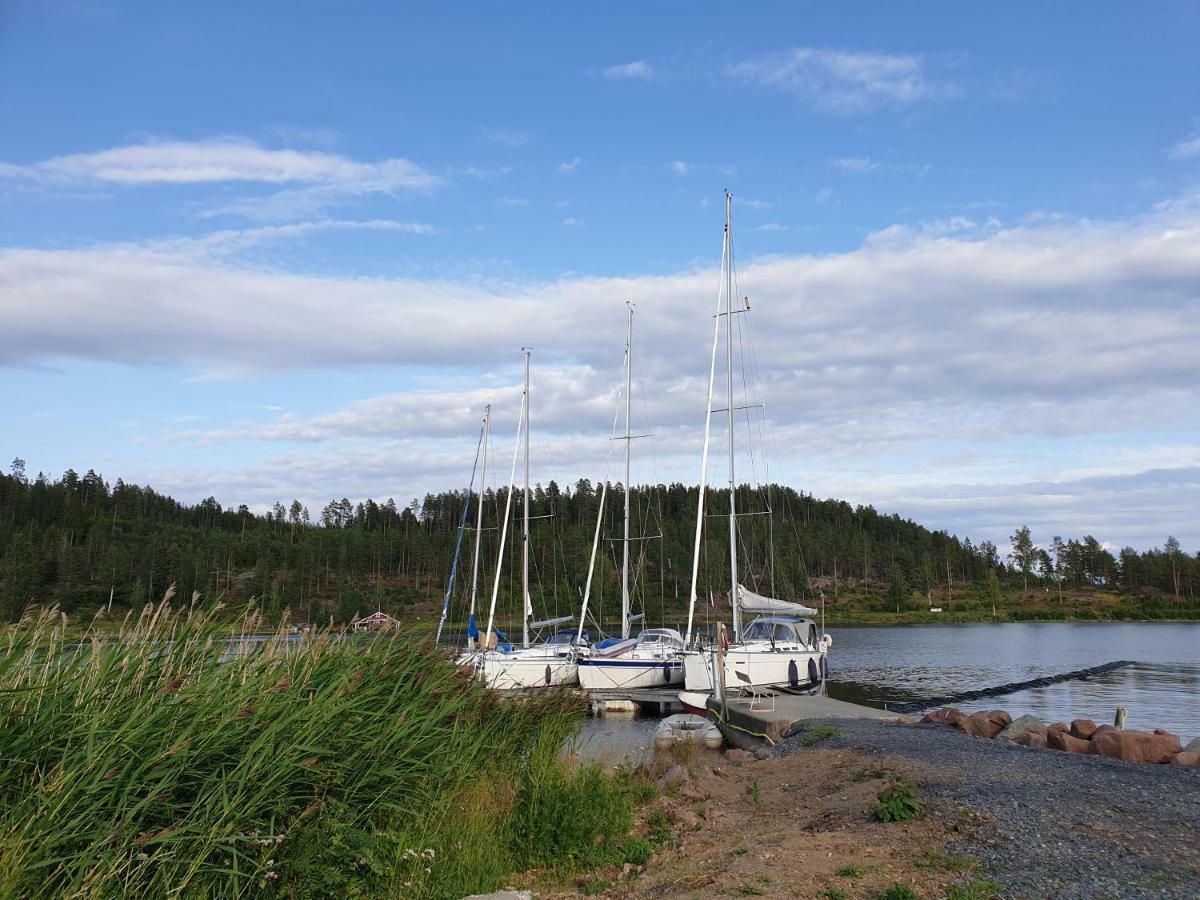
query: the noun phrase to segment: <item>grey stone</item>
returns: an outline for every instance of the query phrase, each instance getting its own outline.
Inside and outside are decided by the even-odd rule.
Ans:
[[[1196,753],[1200,754],[1200,737],[1196,737],[1183,747],[1181,752]]]
[[[679,763],[671,767],[662,777],[657,780],[656,784],[661,789],[665,788],[673,784],[680,783],[687,781],[689,777],[687,769]]]
[[[760,760],[768,759],[773,755],[770,749],[766,747],[758,747],[753,752],[755,759]]]
[[[1045,723],[1033,715],[1023,715],[1010,723],[995,736],[995,740],[1005,740],[1015,742],[1020,738],[1033,732],[1041,731],[1047,727]]]

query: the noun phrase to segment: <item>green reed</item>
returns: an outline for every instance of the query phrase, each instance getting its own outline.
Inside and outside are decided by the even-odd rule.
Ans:
[[[494,887],[506,874],[541,860],[527,844],[532,772],[545,774],[561,744],[577,726],[579,709],[560,696],[520,701],[499,699],[421,642],[384,636],[342,635],[327,631],[291,639],[284,628],[256,643],[231,640],[217,610],[173,609],[168,598],[107,635],[67,641],[65,617],[51,611],[36,612],[5,633],[0,648],[0,896],[108,897],[139,896],[457,896]],[[569,785],[575,775],[556,771],[550,781]],[[251,614],[242,625],[243,638],[259,625]]]

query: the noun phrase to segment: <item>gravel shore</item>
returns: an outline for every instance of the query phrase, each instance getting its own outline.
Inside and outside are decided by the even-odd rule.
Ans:
[[[837,729],[840,735],[820,743],[821,748],[847,748],[864,754],[897,757],[913,763],[921,773],[921,790],[950,811],[965,807],[985,817],[988,827],[956,848],[980,858],[989,876],[1001,885],[1003,897],[1120,898],[1200,898],[1200,768],[1165,765],[1136,765],[1097,757],[1021,747],[968,736],[945,726],[892,725],[875,721],[842,719],[823,722]],[[785,739],[776,750],[781,755],[803,750],[803,732]]]

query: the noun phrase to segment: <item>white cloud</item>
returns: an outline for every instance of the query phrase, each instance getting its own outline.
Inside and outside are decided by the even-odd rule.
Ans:
[[[960,90],[951,82],[929,78],[923,56],[839,50],[823,48],[796,48],[789,51],[762,55],[725,67],[726,75],[741,82],[788,93],[801,102],[819,111],[847,115],[867,112],[882,107],[904,107],[918,102],[958,96]]]
[[[1191,159],[1200,156],[1200,134],[1180,142],[1167,149],[1167,155],[1171,160],[1181,161]]]
[[[561,199],[554,202],[554,207],[560,209],[566,209],[571,205],[569,200]]]
[[[529,200],[523,197],[501,196],[496,199],[497,205],[508,207],[527,207],[529,204]]]
[[[814,202],[818,204],[824,204],[832,200],[834,193],[833,189],[829,187],[823,187],[814,194]]]
[[[492,128],[484,126],[481,131],[482,137],[485,142],[511,148],[517,148],[522,147],[529,143],[529,136],[523,132],[507,128]]]
[[[567,217],[562,222],[563,227],[582,227],[585,223],[582,218],[572,217]]]
[[[783,224],[771,222],[773,223],[764,223],[755,227],[755,231],[766,232],[779,232],[788,230],[788,226]]]
[[[424,236],[435,235],[438,230],[429,224],[380,219],[370,220],[346,220],[324,219],[315,221],[242,229],[227,229],[208,233],[198,237],[178,237],[151,241],[145,246],[156,252],[201,258],[222,256],[265,244],[298,240],[319,233],[334,231],[383,231]]]
[[[406,159],[394,158],[372,163],[359,162],[337,154],[307,150],[265,148],[245,139],[222,138],[205,141],[158,141],[122,146],[102,151],[59,156],[25,166],[6,165],[0,172],[0,176],[34,179],[51,182],[80,182],[132,186],[136,185],[253,182],[277,185],[292,183],[353,186],[374,185],[379,189],[425,190],[437,186],[441,179]]]
[[[829,166],[846,173],[861,173],[875,170],[879,168],[879,164],[867,158],[853,157],[838,157],[836,158],[831,158],[826,161]]]
[[[248,140],[228,137],[194,142],[160,140],[117,147],[101,151],[60,156],[27,165],[0,164],[0,179],[19,180],[57,187],[140,187],[158,185],[256,184],[285,188],[263,196],[238,198],[201,213],[205,216],[236,215],[270,222],[310,217],[329,207],[371,194],[399,195],[431,191],[444,180],[405,158],[391,158],[376,162],[363,162],[330,152],[290,149],[268,149]]]
[[[750,259],[741,266],[778,448],[771,474],[824,495],[843,496],[996,540],[1036,512],[1040,528],[1138,543],[1169,527],[1193,541],[1200,435],[1200,203],[1183,196],[1131,220],[1099,222],[1051,216],[1014,227],[959,218],[883,230],[851,252]],[[623,340],[623,298],[638,297],[638,395],[654,432],[659,477],[694,480],[712,321],[695,303],[716,289],[716,267],[632,278],[570,276],[541,282],[323,277],[250,267],[225,252],[227,244],[307,233],[251,229],[246,234],[137,245],[0,252],[0,306],[6,313],[0,365],[66,367],[79,362],[166,367],[211,377],[373,368],[390,374],[398,361],[439,389],[392,390],[313,416],[273,416],[266,423],[232,421],[185,433],[187,442],[276,442],[301,448],[248,473],[197,473],[195,491],[224,479],[222,498],[242,499],[241,490],[323,496],[401,493],[393,485],[432,489],[458,484],[468,439],[479,405],[491,396],[513,416],[519,346],[536,346],[537,432],[560,461],[558,480],[598,475]],[[187,476],[177,473],[159,486],[174,490]],[[1151,452],[1172,434],[1176,450]]]
[[[680,160],[676,160],[668,164],[669,170],[675,174],[681,176],[686,176],[689,172],[691,168],[691,164]]]
[[[576,156],[570,160],[562,162],[556,167],[556,171],[560,174],[569,175],[574,173],[582,160]]]
[[[757,210],[762,210],[769,209],[772,204],[768,201],[766,201],[750,198],[737,197],[735,202],[740,207],[745,207]]]
[[[649,80],[653,78],[654,71],[651,65],[641,60],[637,60],[628,63],[610,66],[602,70],[602,75],[606,78],[612,80]]]

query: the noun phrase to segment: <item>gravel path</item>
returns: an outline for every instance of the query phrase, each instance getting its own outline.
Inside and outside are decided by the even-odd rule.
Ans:
[[[893,725],[866,720],[829,720],[841,735],[820,743],[821,748],[845,747],[867,754],[899,757],[917,765],[921,789],[950,811],[966,807],[986,818],[980,834],[955,848],[982,859],[988,877],[1000,883],[1003,897],[1114,898],[1200,898],[1200,768],[1159,765],[1137,765],[1050,750],[1037,750],[971,737],[949,727]],[[785,754],[801,749],[802,732],[782,742],[777,752]]]

